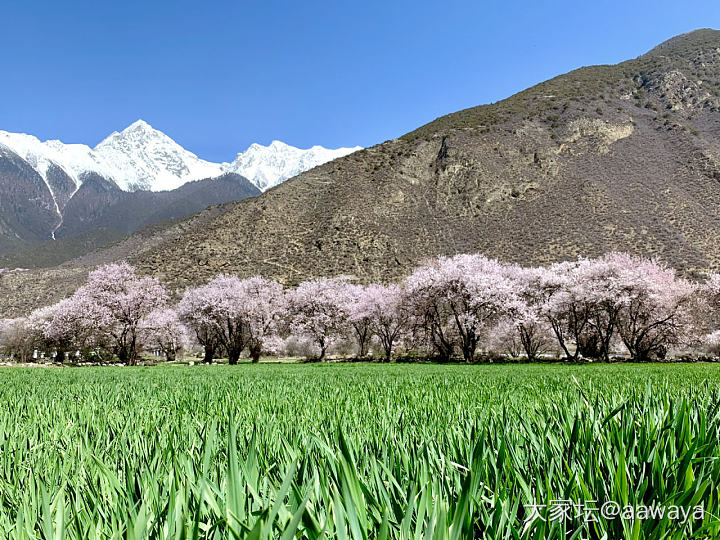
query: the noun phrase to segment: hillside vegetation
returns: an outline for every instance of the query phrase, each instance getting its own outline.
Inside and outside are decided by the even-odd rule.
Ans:
[[[345,275],[363,282],[399,279],[425,258],[458,253],[480,253],[512,263],[543,264],[584,256],[595,257],[614,250],[658,258],[689,275],[720,267],[720,31],[701,30],[669,40],[641,57],[617,65],[582,68],[536,86],[495,104],[469,109],[440,118],[403,137],[358,152],[306,172],[255,198],[202,213],[163,230],[159,236],[134,236],[111,249],[47,271],[7,274],[0,282],[1,309],[18,314],[66,295],[84,279],[89,268],[121,254],[144,273],[160,276],[174,294],[223,272],[248,276],[258,274],[292,285],[313,276]]]

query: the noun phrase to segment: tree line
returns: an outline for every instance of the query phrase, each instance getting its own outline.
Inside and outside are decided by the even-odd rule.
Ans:
[[[720,344],[717,315],[720,302],[720,275],[711,274],[702,283],[678,276],[675,270],[657,261],[617,252],[597,258],[558,263],[543,267],[524,267],[500,262],[478,254],[436,258],[421,265],[400,283],[361,285],[347,278],[311,279],[291,289],[259,276],[244,279],[231,275],[219,275],[203,286],[188,289],[175,305],[157,278],[139,276],[128,263],[106,265],[89,273],[87,282],[69,297],[21,318],[0,320],[0,345],[7,356],[26,362],[37,349],[62,360],[69,354],[87,359],[113,360],[134,366],[144,351],[159,350],[170,360],[191,347],[201,348],[205,363],[224,356],[234,365],[244,353],[257,363],[262,355],[284,355],[293,345],[310,358],[323,361],[333,348],[355,357],[392,361],[399,354],[448,361],[455,359],[474,362],[479,351],[495,350],[511,357],[535,361],[546,353],[571,361],[590,359],[606,361],[620,357],[643,361],[663,359],[674,350],[713,352]]]

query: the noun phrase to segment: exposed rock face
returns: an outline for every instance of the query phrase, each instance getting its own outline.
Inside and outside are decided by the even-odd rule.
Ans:
[[[583,68],[534,87],[497,104],[469,109],[439,119],[401,138],[352,154],[295,177],[259,197],[213,209],[153,233],[145,232],[106,250],[50,271],[7,274],[0,277],[0,294],[8,311],[18,313],[72,291],[93,265],[126,257],[145,273],[158,275],[175,293],[224,271],[246,276],[260,273],[291,285],[312,276],[350,275],[360,280],[388,280],[402,277],[425,257],[475,251],[510,262],[541,264],[616,250],[657,257],[688,273],[720,268],[720,32],[700,31],[676,38],[637,59],[613,66]]]
[[[602,154],[606,154],[610,152],[610,146],[617,141],[628,137],[635,131],[630,117],[626,123],[615,124],[596,118],[588,118],[584,117],[570,122],[568,126],[570,133],[564,141],[568,145],[560,147],[559,151],[573,149],[572,145],[583,139],[590,141],[596,151]]]
[[[0,144],[0,191],[3,195],[0,199],[0,237],[4,237],[8,247],[50,238],[50,233],[60,221],[57,208],[44,180],[28,163],[4,146]]]

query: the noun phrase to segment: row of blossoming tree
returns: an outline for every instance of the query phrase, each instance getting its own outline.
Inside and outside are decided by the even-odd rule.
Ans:
[[[479,351],[491,349],[532,362],[545,353],[554,353],[568,360],[591,359],[608,360],[619,353],[637,361],[664,358],[672,347],[698,350],[718,345],[716,309],[720,303],[720,275],[711,275],[700,283],[679,277],[674,270],[654,261],[614,252],[597,259],[585,259],[532,268],[500,263],[480,255],[444,256],[420,266],[401,283],[360,285],[343,278],[309,280],[288,290],[273,280],[220,275],[205,285],[187,290],[174,307],[158,279],[140,276],[126,263],[104,266],[90,273],[86,284],[68,298],[22,318],[2,320],[0,334],[6,354],[26,360],[30,352],[39,350],[64,359],[66,353],[136,364],[143,350],[162,351],[169,360],[193,344],[203,349],[206,363],[224,355],[232,365],[245,353],[256,363],[263,354],[284,354],[289,343],[303,343],[308,355],[321,360],[339,343],[354,343],[353,356],[364,358],[372,351],[389,362],[401,351],[445,361],[458,357],[471,362]]]

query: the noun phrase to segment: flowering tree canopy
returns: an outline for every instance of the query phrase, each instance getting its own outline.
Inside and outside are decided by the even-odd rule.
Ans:
[[[242,280],[240,288],[243,316],[245,327],[247,345],[253,362],[258,362],[266,339],[274,334],[277,330],[287,306],[286,298],[282,286],[275,281],[265,279],[258,276]]]
[[[247,347],[254,361],[258,360],[262,349],[263,341],[274,329],[285,306],[285,299],[282,287],[276,282],[257,277],[242,280],[235,276],[219,275],[206,285],[187,291],[179,306],[180,318],[194,331],[199,342],[204,345],[206,353],[206,361],[211,360],[217,348],[221,348],[226,352],[231,364],[236,364],[243,350]]]
[[[318,359],[322,361],[325,357],[329,345],[335,340],[341,337],[348,331],[349,305],[347,295],[350,294],[347,282],[341,279],[317,279],[301,283],[295,290],[289,292],[288,307],[291,332],[301,338],[305,338],[315,343],[319,350]]]
[[[45,337],[57,346],[58,350],[64,350],[71,345],[82,347],[91,344],[97,347],[106,347],[118,356],[120,361],[132,365],[136,364],[139,352],[138,333],[141,321],[152,312],[165,306],[168,300],[165,291],[156,278],[137,276],[134,268],[126,263],[106,265],[90,272],[87,283],[76,291],[71,297],[60,302],[53,307],[51,313],[37,315],[39,320],[45,318],[50,321],[43,330]]]
[[[678,277],[674,270],[655,261],[611,252],[596,259],[581,259],[531,269],[497,262],[480,255],[442,256],[419,267],[400,284],[356,286],[341,278],[309,280],[286,292],[279,283],[258,276],[246,279],[230,275],[218,275],[207,284],[187,290],[175,310],[169,308],[165,290],[155,278],[137,276],[133,267],[125,263],[104,266],[90,273],[87,282],[70,297],[20,319],[3,321],[1,330],[3,351],[25,359],[33,347],[56,353],[61,358],[70,350],[110,352],[127,364],[135,364],[143,344],[163,351],[171,360],[191,337],[204,347],[206,362],[223,352],[234,365],[246,349],[255,363],[267,347],[325,359],[329,346],[354,336],[360,357],[367,356],[372,338],[381,346],[386,360],[391,360],[395,346],[402,340],[426,346],[444,361],[459,352],[466,361],[472,361],[480,344],[487,346],[491,337],[514,354],[534,360],[555,341],[569,361],[583,357],[610,360],[610,354],[624,348],[634,361],[662,358],[670,347],[702,340],[715,349],[720,326],[720,275],[712,275],[701,284]]]
[[[697,286],[685,279],[678,278],[674,270],[651,260],[631,257],[627,254],[617,253],[604,257],[619,267],[618,275],[620,292],[616,323],[618,332],[632,359],[643,361],[652,357],[663,358],[669,346],[680,343],[684,337],[692,333],[691,327],[693,318],[692,313]]]
[[[195,288],[188,289],[184,294],[177,308],[179,318],[192,333],[197,341],[204,349],[204,362],[210,363],[221,348],[220,336],[214,316],[214,306],[208,295],[208,285]]]
[[[392,284],[387,286],[379,285],[370,285],[363,289],[351,315],[351,320],[362,320],[367,326],[369,331],[377,337],[384,352],[386,361],[390,361],[394,345],[407,329],[409,317],[404,289],[400,285]]]
[[[101,336],[107,340],[120,361],[129,365],[136,364],[138,356],[138,329],[143,318],[156,310],[163,308],[167,303],[167,294],[157,278],[137,276],[134,268],[126,263],[106,265],[90,272],[87,283],[74,294],[78,305],[90,306],[89,316],[96,326]]]
[[[180,320],[176,311],[172,309],[168,308],[155,311],[149,314],[143,322],[141,327],[143,339],[141,340],[148,345],[154,347],[163,352],[167,361],[172,361],[176,359],[178,353],[182,350],[187,347],[189,341],[186,329]]]
[[[518,298],[518,303],[512,316],[503,321],[496,330],[496,337],[509,341],[515,350],[514,344],[518,343],[529,361],[535,361],[540,353],[547,347],[550,340],[551,330],[547,319],[543,315],[543,308],[545,299],[543,292],[544,269],[532,268],[525,268],[517,266],[507,266],[505,271]]]
[[[417,269],[406,281],[407,293],[417,324],[422,330],[432,346],[443,360],[450,359],[456,347],[460,347],[464,359],[469,362],[473,357],[482,334],[502,317],[508,315],[519,307],[519,300],[505,269],[500,263],[480,255],[459,255],[451,258],[442,257]]]
[[[32,358],[33,351],[35,347],[35,336],[28,326],[27,318],[22,317],[10,319],[0,319],[0,349],[4,354],[21,362],[29,362]]]
[[[358,347],[358,355],[361,359],[367,355],[372,337],[370,314],[367,309],[368,288],[361,285],[352,285],[348,284],[345,299],[346,304],[345,308],[348,315],[348,322],[353,331]]]

